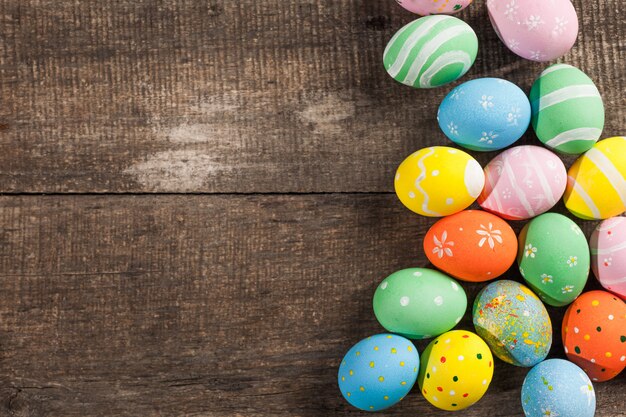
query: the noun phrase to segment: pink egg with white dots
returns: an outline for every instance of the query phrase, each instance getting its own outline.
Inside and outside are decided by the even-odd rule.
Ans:
[[[591,266],[595,276],[603,287],[617,295],[626,301],[626,217],[614,217],[605,220],[598,225],[592,234],[590,241],[591,257]]]
[[[519,220],[528,219],[539,215],[551,209],[561,198],[566,188],[567,176],[564,164],[558,156],[545,148],[529,145],[523,145],[510,148],[501,153],[488,163],[484,169],[485,177],[485,186],[481,194],[478,198],[478,202],[483,209],[509,220]]]
[[[454,14],[465,8],[472,3],[472,0],[396,0],[397,3],[408,11],[424,16],[434,14]]]
[[[578,20],[576,12],[570,0],[488,0],[487,5],[490,19],[493,27],[501,41],[514,53],[526,59],[541,62],[551,61],[564,55],[570,50],[576,41],[578,30]]]

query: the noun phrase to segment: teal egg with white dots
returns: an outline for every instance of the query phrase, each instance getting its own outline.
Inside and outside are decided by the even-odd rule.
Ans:
[[[384,52],[383,58],[384,66],[389,75],[402,84],[417,88],[434,88],[455,81],[466,73],[474,63],[478,49],[478,39],[472,28],[462,20],[450,16],[434,15],[420,18],[402,27],[390,40]]]
[[[568,154],[579,154],[585,152],[591,148],[601,136],[605,120],[605,112],[603,102],[599,92],[592,80],[583,72],[577,68],[566,64],[556,64],[547,68],[534,83],[530,92],[530,100],[532,108],[532,125],[539,140],[548,147],[557,151]]]
[[[362,340],[353,346],[345,355],[339,368],[338,377],[339,388],[344,398],[354,407],[367,411],[379,411],[392,406],[402,400],[409,392],[416,381],[419,369],[419,353],[411,341],[401,336],[389,334],[378,334]]]
[[[532,368],[525,378],[521,392],[521,400],[525,416],[530,417],[560,416],[593,417],[595,413],[596,403],[595,391],[591,382],[583,370],[573,363],[562,359],[549,359],[538,364]]]

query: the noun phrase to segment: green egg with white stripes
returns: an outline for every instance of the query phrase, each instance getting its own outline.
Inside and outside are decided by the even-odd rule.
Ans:
[[[601,136],[604,125],[605,115],[603,101],[597,88],[591,79],[583,72],[577,68],[566,64],[554,64],[543,71],[532,87],[530,94],[532,113],[531,123],[539,140],[548,147],[562,153],[569,154],[579,154],[587,151],[594,145]]]
[[[397,82],[416,88],[432,88],[444,85],[459,79],[469,70],[474,63],[478,49],[478,39],[472,28],[465,22],[455,17],[443,15],[433,15],[420,18],[406,25],[397,32],[389,42],[384,52],[383,59],[385,69]]]

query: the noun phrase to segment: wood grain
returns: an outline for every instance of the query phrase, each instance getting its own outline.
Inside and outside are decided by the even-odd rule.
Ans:
[[[0,3],[0,144],[0,193],[128,192],[311,192],[392,191],[391,176],[402,158],[418,148],[447,142],[435,123],[436,108],[449,87],[420,92],[396,83],[383,70],[381,57],[385,44],[395,31],[415,17],[389,0],[269,0],[259,1],[155,0],[129,1],[9,0]],[[580,20],[579,40],[572,51],[561,60],[587,71],[602,93],[608,113],[604,138],[624,133],[626,107],[623,35],[626,31],[622,0],[574,1]],[[508,52],[492,30],[482,1],[459,13],[478,33],[481,48],[475,65],[463,80],[488,76],[505,77],[527,90],[545,65],[525,61]],[[524,143],[537,143],[533,133],[528,133]],[[494,155],[482,154],[479,161],[485,162]]]
[[[393,196],[347,194],[322,196],[101,196],[0,197],[0,363],[0,414],[13,416],[162,415],[249,416],[325,416],[362,415],[342,400],[335,380],[339,360],[352,344],[364,337],[383,331],[372,314],[371,299],[376,285],[390,272],[406,267],[427,265],[421,246],[421,237],[433,220],[408,213]],[[486,397],[463,415],[473,416],[522,416],[519,400],[521,383],[527,370],[496,362],[496,376]],[[597,385],[599,417],[626,416],[625,377]],[[415,391],[398,406],[379,416],[447,416],[431,406]],[[556,334],[551,356],[562,356],[558,327],[565,309],[550,309]],[[471,302],[481,285],[464,285]],[[471,330],[469,312],[459,326]],[[594,224],[586,222],[583,227],[588,234]]]
[[[0,416],[153,416],[194,415],[228,417],[293,416],[297,417],[361,415],[341,398],[336,382],[337,363],[348,348],[363,337],[382,331],[372,313],[371,298],[378,281],[399,268],[427,265],[419,240],[433,220],[410,214],[392,194],[392,175],[400,160],[417,148],[446,142],[435,122],[436,108],[449,88],[419,91],[394,83],[381,67],[382,48],[395,31],[415,17],[388,0],[299,0],[295,1],[143,0],[7,0],[0,2],[0,194],[19,194],[0,197]],[[626,113],[622,0],[574,1],[581,22],[578,44],[562,61],[578,66],[593,78],[602,94],[608,111],[604,137],[622,134]],[[527,90],[544,65],[521,60],[506,50],[491,28],[483,4],[475,4],[460,14],[478,33],[481,48],[475,66],[463,80],[491,75],[510,79]],[[495,379],[486,397],[464,414],[470,417],[521,415],[519,392],[526,370],[497,362]],[[609,383],[597,384],[599,417],[626,416],[625,375]],[[382,416],[444,416],[415,392]],[[554,357],[562,357],[558,330],[564,309],[550,309],[555,329]],[[481,286],[464,285],[471,301]],[[153,195],[149,193],[212,193],[220,195]],[[472,329],[467,313],[459,327]],[[479,160],[486,163],[494,154],[481,154]],[[522,142],[537,143],[530,132]],[[18,195],[56,192],[53,196]],[[588,234],[594,223],[584,222]],[[506,277],[520,279],[513,270]]]

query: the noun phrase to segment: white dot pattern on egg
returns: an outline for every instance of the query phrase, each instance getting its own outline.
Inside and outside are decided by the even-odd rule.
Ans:
[[[436,146],[421,149],[408,156],[399,166],[394,186],[397,196],[406,207],[419,214],[434,217],[446,216],[461,211],[473,203],[483,189],[485,178],[483,170],[478,162],[467,153],[456,149],[443,146]]]

